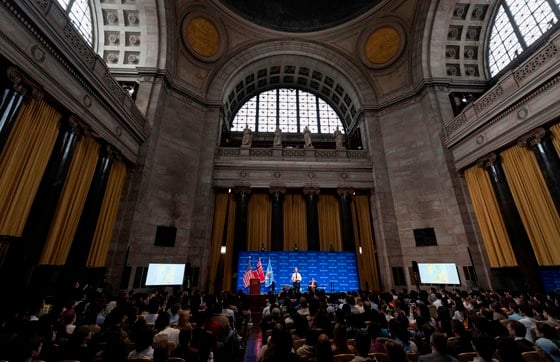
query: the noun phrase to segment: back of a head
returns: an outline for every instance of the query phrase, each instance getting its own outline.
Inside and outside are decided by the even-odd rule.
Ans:
[[[523,362],[524,360],[520,347],[514,339],[510,337],[501,337],[497,339],[497,349],[499,353],[501,361],[514,362]]]
[[[318,340],[319,332],[317,329],[313,328],[309,328],[306,335],[306,341],[305,343],[310,346],[316,346]]]
[[[513,320],[512,320],[508,322],[512,329],[513,329],[515,337],[520,337],[524,338],[526,334],[526,327],[521,322]]]
[[[156,320],[154,324],[155,328],[159,331],[160,331],[166,328],[170,323],[170,317],[168,313],[164,311],[160,311]]]
[[[363,357],[367,357],[368,355],[371,344],[371,339],[369,335],[365,332],[363,331],[358,331],[356,334],[355,338],[355,342],[357,354]]]
[[[387,350],[387,353],[391,362],[396,361],[394,362],[401,361],[406,361],[408,360],[407,355],[404,349],[398,344],[392,340],[388,340],[385,342],[385,346]]]
[[[485,359],[490,361],[496,349],[496,343],[494,338],[486,333],[478,333],[473,336],[473,340],[472,342],[475,349],[478,354]]]
[[[434,349],[439,352],[444,354],[447,353],[447,337],[445,334],[441,333],[433,333],[431,337],[431,344]]]

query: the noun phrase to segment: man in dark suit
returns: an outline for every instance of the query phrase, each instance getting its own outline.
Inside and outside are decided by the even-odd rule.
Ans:
[[[456,358],[448,354],[447,353],[447,335],[440,333],[433,333],[430,340],[431,343],[432,353],[425,355],[420,355],[418,362],[459,362]]]

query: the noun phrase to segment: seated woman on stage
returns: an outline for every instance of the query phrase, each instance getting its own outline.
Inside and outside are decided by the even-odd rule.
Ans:
[[[311,291],[315,292],[317,289],[317,283],[315,279],[313,278],[312,278],[308,285],[308,290]]]

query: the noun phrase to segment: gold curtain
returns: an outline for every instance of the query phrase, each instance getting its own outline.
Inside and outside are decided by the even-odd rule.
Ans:
[[[533,151],[521,146],[515,146],[501,152],[503,168],[514,199],[539,264],[543,266],[560,265],[560,219]]]
[[[549,128],[552,135],[552,140],[556,149],[557,152],[560,156],[560,123],[559,123]]]
[[[486,249],[491,267],[501,267],[516,266],[517,262],[513,253],[510,242],[489,177],[486,170],[478,166],[473,166],[465,171],[465,178],[482,236]]]
[[[283,208],[284,250],[288,251],[293,249],[294,244],[297,245],[299,250],[307,250],[307,222],[305,198],[303,194],[290,194],[286,193]]]
[[[44,101],[37,101],[32,99],[23,104],[0,159],[0,235],[21,236],[31,207],[48,162],[58,134],[60,115],[56,110]]]
[[[122,191],[125,182],[126,174],[126,167],[125,163],[121,161],[117,161],[112,166],[106,188],[94,235],[88,258],[86,265],[88,267],[101,267],[105,266],[107,256],[112,237],[115,222],[117,217],[117,213],[120,203]]]
[[[321,251],[329,251],[332,245],[333,250],[342,251],[341,221],[340,220],[340,207],[338,197],[333,194],[321,194],[318,199],[317,205],[318,213],[319,234],[320,248]]]
[[[356,242],[357,262],[360,283],[360,287],[365,290],[366,288],[366,282],[370,290],[379,291],[380,289],[379,279],[376,255],[376,250],[371,221],[370,212],[369,195],[355,195],[353,201],[356,205],[352,209],[352,217]],[[362,254],[359,253],[359,246],[362,245]]]
[[[252,194],[248,203],[248,225],[247,246],[249,251],[260,250],[263,245],[266,251],[271,249],[271,229],[272,207],[272,202],[268,193],[262,192]]]
[[[55,213],[45,245],[43,249],[39,264],[60,265],[64,265],[71,247],[72,243],[94,174],[99,152],[99,145],[93,137],[85,137],[77,144],[65,182]]]
[[[217,278],[221,278],[222,276],[217,276],[218,270],[218,266],[220,259],[220,249],[222,244],[223,232],[225,226],[226,210],[226,206],[228,202],[229,193],[220,192],[215,195],[214,217],[210,252],[209,281],[209,292],[214,293],[215,291]],[[227,233],[226,235],[226,241],[227,239]]]

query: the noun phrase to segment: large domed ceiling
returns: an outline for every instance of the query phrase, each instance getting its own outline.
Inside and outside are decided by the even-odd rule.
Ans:
[[[379,4],[382,0],[268,0],[219,0],[242,17],[259,25],[277,30],[289,32],[307,32],[316,31],[336,26],[354,18]]]

